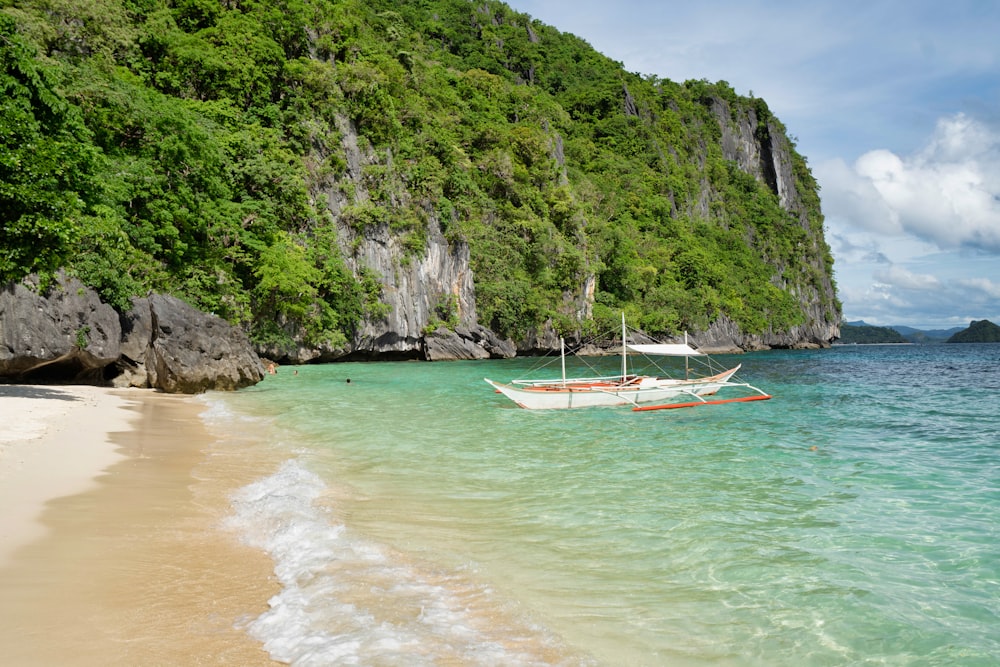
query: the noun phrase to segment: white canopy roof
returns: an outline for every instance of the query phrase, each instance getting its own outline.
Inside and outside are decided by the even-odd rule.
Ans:
[[[705,356],[701,353],[683,342],[676,344],[629,344],[627,349],[641,354],[671,356]]]

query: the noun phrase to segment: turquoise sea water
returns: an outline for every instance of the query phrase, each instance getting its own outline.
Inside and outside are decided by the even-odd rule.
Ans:
[[[1000,665],[1000,345],[986,345],[854,346],[812,351],[772,351],[719,359],[743,365],[742,378],[774,395],[774,400],[644,413],[617,408],[546,412],[521,410],[486,386],[482,377],[505,380],[520,376],[537,361],[350,363],[283,369],[252,389],[209,396],[205,419],[220,432],[244,434],[248,446],[264,448],[286,461],[234,496],[228,528],[271,554],[282,589],[268,612],[246,624],[276,660],[307,665]]]

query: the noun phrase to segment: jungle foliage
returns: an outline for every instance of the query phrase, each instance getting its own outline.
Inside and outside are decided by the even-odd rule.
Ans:
[[[258,342],[281,341],[294,332],[312,343],[341,344],[364,317],[379,317],[378,277],[348,270],[324,193],[336,188],[353,203],[337,213],[340,223],[361,232],[369,225],[387,225],[417,254],[433,219],[450,239],[470,244],[480,322],[510,336],[551,318],[559,328],[574,329],[568,295],[579,294],[588,276],[596,276],[594,322],[583,323],[603,331],[621,309],[650,333],[703,328],[723,312],[749,332],[786,329],[805,319],[796,293],[823,294],[833,263],[823,239],[817,187],[803,158],[791,151],[808,224],[781,208],[773,192],[722,157],[712,100],[749,108],[783,131],[761,100],[741,98],[724,82],[677,82],[628,72],[581,40],[487,0],[0,0],[0,283],[66,266],[119,308],[149,289],[174,293],[247,328]],[[342,139],[346,120],[356,129],[363,153],[377,158],[364,167],[365,200],[354,200]]]

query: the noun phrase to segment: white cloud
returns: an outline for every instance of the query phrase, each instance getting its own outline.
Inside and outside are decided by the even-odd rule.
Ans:
[[[938,121],[935,133],[928,145],[921,154],[921,159],[928,162],[958,162],[984,159],[989,163],[995,164],[997,160],[998,140],[997,134],[985,125],[975,121],[964,114],[959,113],[951,117],[942,118]]]
[[[991,273],[994,277],[996,260],[984,254],[936,253],[925,257],[908,257],[902,263],[892,263],[883,255],[854,256],[850,261],[842,262],[838,257],[838,276],[839,294],[845,305],[846,321],[863,320],[870,324],[887,325],[906,325],[921,328],[948,328],[954,326],[967,326],[971,320],[988,319],[995,322],[1000,321],[1000,283],[993,277],[966,277],[969,272]],[[848,278],[845,284],[839,276],[846,273]]]
[[[994,282],[986,278],[972,278],[970,279],[963,279],[956,281],[956,284],[973,292],[977,292],[989,299],[1000,299],[1000,284]]]
[[[927,274],[917,274],[897,265],[892,265],[887,270],[877,271],[874,275],[875,279],[890,286],[911,290],[923,290],[936,291],[941,289],[942,285],[941,281],[935,276]]]
[[[817,168],[817,176],[822,186],[821,194],[824,212],[828,218],[841,219],[853,227],[886,235],[899,235],[903,232],[898,215],[879,192],[871,178],[865,176],[857,166],[853,169],[837,158]],[[894,156],[886,151],[874,151],[863,157],[868,159],[862,168],[874,174],[880,171],[879,163],[891,163]],[[881,172],[891,171],[889,164],[882,164]]]
[[[1000,133],[962,113],[939,120],[934,134],[925,148],[911,156],[902,157],[883,149],[869,151],[860,157],[851,168],[838,159],[816,168],[822,187],[824,209],[828,215],[846,220],[855,228],[886,235],[912,235],[931,243],[942,249],[975,248],[994,254],[1000,253]]]

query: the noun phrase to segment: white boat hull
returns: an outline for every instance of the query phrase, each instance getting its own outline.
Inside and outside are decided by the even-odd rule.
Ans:
[[[495,389],[524,409],[559,409],[663,403],[690,398],[713,395],[729,382],[730,378],[739,370],[738,366],[713,376],[688,380],[680,380],[649,377],[637,378],[634,382],[625,383],[578,380],[555,381],[531,384],[505,384],[485,379]]]

